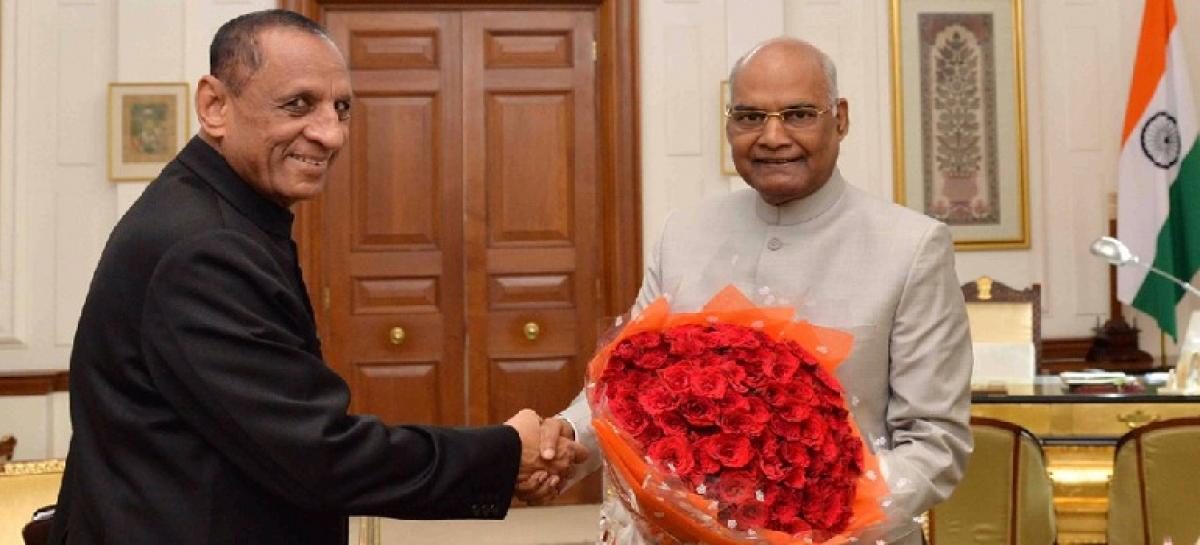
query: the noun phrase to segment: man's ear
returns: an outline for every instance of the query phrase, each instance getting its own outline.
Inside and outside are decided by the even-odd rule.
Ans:
[[[195,105],[197,116],[203,132],[216,139],[222,138],[227,131],[228,117],[231,96],[228,87],[212,75],[204,75],[198,82],[195,98]]]
[[[837,117],[836,119],[837,123],[836,128],[840,137],[844,137],[848,133],[850,122],[849,108],[848,101],[844,98],[839,98],[838,101]]]

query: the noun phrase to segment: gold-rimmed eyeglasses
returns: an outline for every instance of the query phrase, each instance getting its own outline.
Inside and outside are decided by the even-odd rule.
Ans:
[[[822,109],[811,106],[803,106],[774,111],[769,111],[749,109],[735,109],[727,106],[724,114],[731,126],[737,130],[745,132],[757,131],[763,129],[770,118],[777,117],[786,128],[794,130],[800,130],[809,128],[815,125],[820,116],[833,110],[833,105]]]

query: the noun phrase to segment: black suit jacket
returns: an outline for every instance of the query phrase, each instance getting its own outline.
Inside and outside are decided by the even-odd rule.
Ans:
[[[220,154],[196,137],[148,188],[116,226],[100,259],[80,319],[70,363],[73,434],[51,543],[179,545],[202,544],[345,544],[348,515],[377,515],[401,518],[502,518],[506,513],[519,463],[520,445],[515,431],[506,426],[466,429],[385,425],[372,416],[347,416],[349,388],[322,360],[314,322],[290,236],[292,213],[259,195],[237,176]]]

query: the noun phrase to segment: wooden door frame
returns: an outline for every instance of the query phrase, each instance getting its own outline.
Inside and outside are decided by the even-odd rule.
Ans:
[[[642,233],[640,187],[640,135],[639,118],[637,0],[543,0],[536,2],[518,2],[498,0],[450,1],[326,0],[279,0],[278,7],[298,12],[320,22],[327,7],[350,8],[358,7],[413,6],[436,8],[543,9],[550,6],[594,8],[596,14],[598,149],[597,159],[600,208],[598,231],[600,239],[598,260],[600,311],[604,316],[617,316],[628,310],[640,288],[642,272]],[[322,208],[320,199],[299,204],[296,210],[295,233],[310,295],[315,303],[318,327],[328,332],[329,320],[323,301],[325,280],[322,276],[323,247],[321,240]]]

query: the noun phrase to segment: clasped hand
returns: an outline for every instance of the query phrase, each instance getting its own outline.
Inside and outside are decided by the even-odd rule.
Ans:
[[[586,461],[588,453],[574,438],[574,430],[565,420],[556,417],[544,420],[533,410],[523,409],[505,423],[513,427],[520,437],[522,449],[520,466],[515,487],[515,497],[531,505],[542,505],[555,498],[572,475],[574,465]]]

